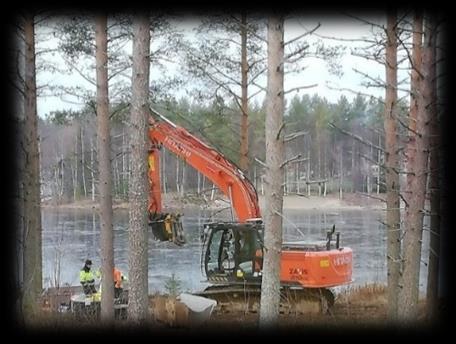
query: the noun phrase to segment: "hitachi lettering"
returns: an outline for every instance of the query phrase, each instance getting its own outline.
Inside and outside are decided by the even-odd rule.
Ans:
[[[184,147],[180,144],[175,141],[171,138],[170,137],[166,137],[164,141],[164,142],[171,147],[169,148],[177,151],[181,154],[185,156],[187,158],[191,156],[191,152]]]

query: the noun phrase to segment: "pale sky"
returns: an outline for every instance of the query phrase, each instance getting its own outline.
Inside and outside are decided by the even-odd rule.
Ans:
[[[355,68],[375,78],[379,77],[384,79],[384,66],[362,58],[350,55],[350,47],[360,44],[355,42],[324,40],[327,45],[341,44],[347,47],[346,53],[341,60],[343,68],[343,77],[338,77],[330,74],[327,70],[325,62],[314,58],[309,58],[305,60],[306,69],[298,75],[285,75],[285,90],[295,87],[305,85],[318,84],[318,86],[308,89],[300,90],[299,95],[316,93],[332,102],[336,102],[343,93],[350,100],[356,95],[350,91],[332,90],[328,86],[348,89],[378,96],[384,96],[384,89],[366,88],[360,84],[366,79],[352,70]],[[342,16],[338,18],[323,18],[314,17],[308,18],[300,17],[292,18],[285,23],[285,42],[316,26],[319,21],[322,26],[315,32],[320,35],[349,39],[356,39],[369,35],[369,26],[352,18]],[[79,86],[95,91],[94,86],[89,83],[76,73],[65,75],[58,73],[42,72],[37,75],[37,85],[47,84],[54,85]],[[47,96],[38,98],[38,114],[42,117],[51,111],[67,109],[77,109],[81,106],[74,102],[74,98],[69,96],[61,97]],[[194,18],[186,18],[177,25],[187,34],[191,34],[191,28],[195,26],[198,21]],[[42,47],[56,47],[57,41],[52,39],[38,44]],[[64,61],[56,53],[55,55],[46,57],[58,63],[64,69]],[[151,70],[151,82],[158,71]],[[382,17],[368,19],[381,23]],[[398,79],[406,77],[408,72],[403,72]],[[290,98],[297,93],[293,92],[286,97]],[[320,39],[313,36],[310,41]],[[132,49],[130,45],[125,49]]]

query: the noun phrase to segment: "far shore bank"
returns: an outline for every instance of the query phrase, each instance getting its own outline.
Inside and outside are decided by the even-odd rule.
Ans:
[[[346,193],[341,200],[337,195],[332,194],[325,196],[308,196],[288,195],[284,196],[283,208],[293,210],[326,210],[337,209],[341,210],[384,209],[386,203],[380,200],[384,198],[384,194],[369,196],[356,193]],[[227,207],[228,203],[226,200],[218,199],[206,201],[200,197],[199,199],[184,197],[182,198],[175,195],[166,194],[163,198],[163,209],[182,209],[199,207],[207,209],[221,209]],[[91,200],[82,200],[77,202],[62,204],[54,204],[51,202],[43,203],[41,208],[48,209],[71,209],[98,210],[98,203]],[[128,209],[130,204],[126,201],[115,200],[113,203],[113,209]],[[265,196],[260,195],[259,200],[260,208],[264,208]]]

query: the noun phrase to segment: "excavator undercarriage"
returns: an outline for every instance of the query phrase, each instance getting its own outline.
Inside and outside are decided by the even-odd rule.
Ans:
[[[195,293],[195,295],[206,297],[217,301],[217,310],[220,312],[234,312],[257,313],[260,307],[261,284],[247,284],[243,285],[231,284],[208,286],[204,291]],[[281,314],[294,314],[325,313],[329,312],[334,303],[334,295],[329,289],[321,288],[302,288],[294,286],[287,286],[281,285],[280,306],[279,310]]]

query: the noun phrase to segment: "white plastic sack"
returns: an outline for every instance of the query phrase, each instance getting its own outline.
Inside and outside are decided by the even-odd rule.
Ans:
[[[190,310],[189,317],[189,322],[193,325],[198,325],[202,324],[207,321],[210,317],[217,303],[216,301],[202,297],[184,293],[181,293],[177,299],[182,303]]]

